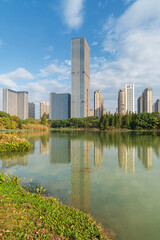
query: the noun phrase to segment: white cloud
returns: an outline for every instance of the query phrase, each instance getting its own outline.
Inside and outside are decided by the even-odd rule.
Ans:
[[[51,58],[51,56],[49,55],[46,56],[42,59],[47,60]]]
[[[99,43],[95,41],[95,42],[92,43],[92,46],[95,46]]]
[[[64,76],[68,75],[69,67],[63,64],[64,63],[60,64],[59,65],[59,66],[54,63],[49,65],[45,68],[40,70],[40,72],[39,76],[42,77],[52,76],[56,74],[60,74],[60,75]]]
[[[8,78],[15,80],[30,80],[34,79],[33,75],[25,69],[23,68],[19,68],[14,71],[6,74]]]
[[[108,89],[108,91],[116,89],[118,95],[118,88],[123,88],[126,83],[135,83],[137,97],[145,87],[152,86],[156,97],[160,98],[160,93],[158,97],[156,89],[160,87],[160,70],[159,66],[160,52],[160,13],[159,15],[160,4],[160,0],[137,0],[125,11],[123,15],[116,19],[111,15],[103,27],[103,32],[104,36],[103,47],[109,54],[108,59],[102,58],[95,58],[92,62],[92,71],[93,87],[97,88],[102,85],[102,89]]]
[[[65,24],[71,29],[78,29],[82,26],[83,22],[83,8],[84,0],[63,0],[63,16]]]
[[[15,71],[3,74],[0,74],[0,87],[5,88],[3,87],[12,88],[16,89],[17,87],[16,80],[30,80],[34,78],[32,74],[25,69],[23,68],[19,68],[15,70]]]

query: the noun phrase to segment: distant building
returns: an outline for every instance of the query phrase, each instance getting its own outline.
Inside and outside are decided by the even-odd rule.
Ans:
[[[126,98],[125,89],[119,89],[118,96],[118,114],[124,114],[122,115],[126,114]]]
[[[71,117],[74,118],[80,118],[89,116],[90,108],[90,49],[85,37],[81,37],[77,38],[73,38],[71,41]]]
[[[33,103],[29,102],[28,105],[28,117],[33,118],[35,118],[35,104],[32,102]]]
[[[154,110],[152,111],[160,113],[160,99],[157,99],[155,103],[154,104]]]
[[[125,87],[126,101],[126,111],[128,111],[128,113],[131,112],[135,112],[135,105],[134,101],[135,103],[134,96],[134,84],[130,85],[127,85],[126,83]]]
[[[24,120],[24,119],[28,118],[28,92],[24,91],[14,91],[10,89],[3,89],[3,111],[11,115],[15,115],[19,117],[19,118]]]
[[[90,111],[89,116],[91,116],[89,117],[94,116],[94,109],[90,109]]]
[[[106,115],[107,113],[107,112],[106,108],[103,108],[103,115]]]
[[[40,102],[40,120],[45,112],[47,116],[47,119],[49,119],[49,104],[45,102]]]
[[[61,120],[70,118],[71,114],[71,95],[68,93],[62,93],[58,94],[54,93],[50,93],[50,119],[55,120]]]
[[[143,91],[142,95],[142,99],[143,111],[145,113],[152,113],[153,99],[153,92],[152,88],[147,88]]]
[[[140,96],[137,100],[137,111],[138,113],[142,113],[143,111],[143,105],[142,96]]]
[[[103,98],[100,90],[96,90],[94,93],[94,116],[96,116],[101,117],[103,114]]]

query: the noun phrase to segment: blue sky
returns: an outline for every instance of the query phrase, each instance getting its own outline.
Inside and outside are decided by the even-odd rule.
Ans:
[[[29,100],[36,103],[37,118],[39,115],[39,101],[45,101],[49,102],[49,92],[70,92],[70,87],[71,83],[70,79],[71,37],[85,36],[90,47],[91,59],[91,77],[90,81],[91,91],[91,108],[93,108],[93,96],[94,90],[100,89],[104,97],[104,104],[108,111],[114,112],[117,106],[118,88],[124,88],[125,84],[135,84],[135,98],[139,97],[144,88],[149,87],[153,88],[154,101],[160,97],[160,10],[160,0],[44,0],[0,0],[0,89],[5,88],[10,88],[16,90],[27,90],[29,93]],[[0,97],[0,107],[2,110],[2,97]]]

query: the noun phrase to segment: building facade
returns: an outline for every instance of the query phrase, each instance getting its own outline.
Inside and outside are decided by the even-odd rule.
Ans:
[[[28,92],[24,91],[14,91],[10,89],[3,89],[3,111],[10,114],[11,115],[15,115],[19,117],[19,118],[24,120],[24,119],[28,118]]]
[[[143,111],[145,113],[152,113],[153,99],[153,92],[152,88],[147,88],[143,91],[142,95],[142,99]]]
[[[126,114],[126,98],[125,89],[119,89],[118,96],[118,114],[122,114],[122,115]]]
[[[28,117],[33,118],[35,118],[35,104],[32,102],[33,103],[29,102],[28,105]]]
[[[103,107],[104,103],[103,101],[103,97],[100,90],[96,90],[94,93],[94,116],[96,116],[101,117],[103,114]]]
[[[135,112],[135,105],[134,90],[134,84],[130,85],[127,85],[126,83],[125,87],[126,101],[126,111],[128,111],[128,113],[131,112]]]
[[[160,99],[157,99],[154,105],[155,107],[154,111],[160,113]]]
[[[49,103],[44,102],[40,102],[40,120],[45,112],[47,116],[47,119],[49,119]]]
[[[50,93],[50,119],[55,120],[61,120],[70,118],[71,114],[71,95],[68,93],[62,93],[58,94],[54,93]]]
[[[80,118],[89,116],[90,108],[90,49],[85,37],[81,37],[77,38],[73,38],[71,41],[71,117],[74,118]]]
[[[143,112],[143,105],[142,96],[140,96],[137,100],[137,110],[138,114]]]

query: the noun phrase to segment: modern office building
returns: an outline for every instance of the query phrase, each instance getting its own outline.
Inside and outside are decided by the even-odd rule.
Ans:
[[[40,102],[40,120],[45,112],[47,116],[47,119],[49,119],[49,104],[45,102]]]
[[[35,104],[33,102],[29,102],[28,105],[28,117],[33,118],[35,118]]]
[[[11,115],[15,115],[24,120],[24,119],[28,118],[28,92],[24,91],[14,91],[10,89],[3,89],[3,111],[10,114]]]
[[[142,95],[142,99],[143,111],[145,113],[152,113],[153,99],[153,92],[152,88],[147,88],[143,91]]]
[[[126,98],[125,89],[119,89],[118,96],[118,114],[124,114],[122,115],[126,114]]]
[[[137,111],[138,113],[142,113],[143,111],[143,105],[142,96],[140,96],[137,100]]]
[[[128,111],[128,113],[131,112],[135,112],[135,105],[134,90],[134,84],[130,85],[127,85],[126,83],[125,87],[126,101],[126,111]]]
[[[77,38],[73,38],[71,41],[71,117],[74,118],[80,118],[89,116],[90,108],[90,49],[85,37],[81,37]]]
[[[94,116],[96,116],[101,117],[103,114],[103,106],[104,104],[102,95],[100,90],[96,90],[94,93]]]
[[[157,112],[160,113],[160,99],[157,99],[155,103],[154,102],[154,107],[153,112]]]
[[[90,109],[90,112],[88,116],[90,116],[88,117],[94,116],[94,109]]]
[[[55,120],[61,120],[70,118],[71,114],[71,95],[68,93],[59,93],[61,94],[54,93],[50,93],[50,119]]]

